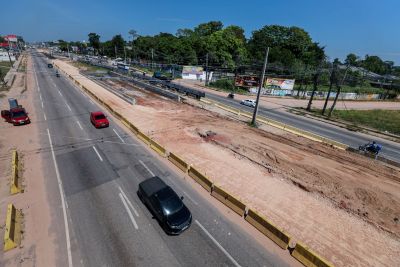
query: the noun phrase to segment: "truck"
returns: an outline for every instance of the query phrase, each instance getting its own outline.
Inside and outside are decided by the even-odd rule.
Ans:
[[[27,112],[25,110],[20,104],[19,106],[17,99],[11,98],[8,99],[9,105],[9,110],[2,110],[1,112],[1,116],[6,122],[11,123],[16,126],[19,125],[29,124],[30,123],[30,119]]]

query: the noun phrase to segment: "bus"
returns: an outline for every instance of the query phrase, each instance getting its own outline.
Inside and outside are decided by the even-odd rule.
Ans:
[[[122,62],[118,62],[117,64],[117,68],[123,70],[128,71],[129,69],[129,65]]]

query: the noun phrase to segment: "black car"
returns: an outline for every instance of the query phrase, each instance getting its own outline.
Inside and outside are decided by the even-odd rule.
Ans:
[[[48,62],[48,66],[47,64],[48,68],[53,68],[53,64],[49,63]]]
[[[156,176],[139,183],[138,195],[141,200],[149,209],[167,233],[173,235],[177,235],[187,229],[191,224],[192,216],[188,208],[183,204],[183,197],[179,197],[174,191],[174,190],[162,181],[159,177]]]

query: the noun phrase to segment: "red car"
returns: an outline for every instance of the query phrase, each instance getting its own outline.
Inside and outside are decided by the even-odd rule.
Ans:
[[[99,111],[95,112],[91,112],[90,115],[90,119],[91,123],[96,127],[94,128],[100,128],[107,127],[109,126],[109,122],[107,118],[106,117],[103,112]]]
[[[30,118],[28,117],[28,113],[26,112],[24,108],[20,107],[16,108],[14,108],[10,110],[2,110],[1,113],[2,118],[4,118],[7,122],[11,123],[15,126],[19,125],[28,124],[30,123]]]

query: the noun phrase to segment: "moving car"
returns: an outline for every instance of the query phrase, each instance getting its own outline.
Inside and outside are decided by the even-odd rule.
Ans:
[[[178,197],[174,190],[158,177],[156,176],[139,183],[139,188],[137,193],[142,202],[146,205],[163,228],[166,233],[172,235],[178,235],[191,226],[192,219],[191,211],[183,204],[183,197]]]
[[[245,105],[250,107],[254,107],[256,106],[256,102],[255,100],[247,99],[246,100],[242,100],[240,103],[240,104]]]
[[[7,123],[13,123],[14,126],[26,124],[29,124],[30,122],[30,117],[29,119],[28,114],[23,107],[17,107],[17,108],[13,108],[9,110],[2,110],[1,113],[1,117],[5,119]]]
[[[90,115],[90,119],[91,123],[96,127],[94,128],[100,128],[107,127],[109,126],[109,122],[107,118],[106,117],[103,112],[99,111],[95,112],[91,112]]]
[[[48,68],[53,68],[53,64],[49,63],[48,62],[48,66],[47,64]]]

